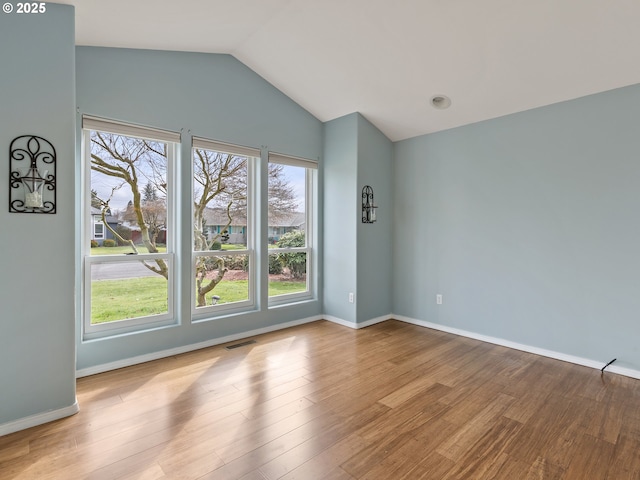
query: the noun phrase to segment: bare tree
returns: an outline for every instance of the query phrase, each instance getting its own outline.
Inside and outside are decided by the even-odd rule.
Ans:
[[[230,154],[200,149],[195,149],[194,154],[194,251],[201,251],[210,250],[213,244],[221,239],[224,232],[228,230],[235,216],[246,217],[247,193],[247,158]],[[196,279],[196,299],[198,307],[206,305],[206,295],[218,285],[228,270],[223,257],[214,258],[199,256],[196,261],[195,275]],[[208,237],[205,231],[205,213],[208,208],[219,209],[224,212],[225,220],[225,226],[216,234]],[[215,268],[216,272],[213,277],[209,277],[209,273]]]
[[[195,149],[194,154],[194,251],[210,251],[213,244],[225,238],[234,219],[246,219],[247,205],[247,158],[231,154],[200,149]],[[294,212],[297,207],[294,189],[284,176],[283,165],[269,164],[268,170],[269,180],[270,215],[280,217]],[[196,298],[198,307],[206,305],[206,297],[222,280],[228,269],[226,263],[229,259],[223,256],[209,257],[201,256],[196,259]],[[206,219],[205,214],[208,208],[223,213],[224,223],[216,234],[208,236],[205,230]]]
[[[167,144],[95,131],[91,133],[91,170],[121,181],[113,190],[109,198],[101,201],[103,220],[109,206],[109,202],[115,191],[125,185],[130,187],[132,199],[123,217],[140,228],[142,240],[149,253],[158,253],[156,242],[160,230],[166,226],[166,194]],[[195,149],[193,158],[194,212],[194,251],[207,251],[228,232],[234,219],[246,218],[248,184],[248,162],[246,157],[231,154],[200,149]],[[195,273],[197,306],[206,306],[206,297],[222,280],[228,269],[224,256],[198,256]],[[282,165],[269,164],[270,215],[281,215],[294,212],[297,207],[293,188],[284,177]],[[205,230],[207,210],[224,211],[224,224],[217,233],[208,236]],[[168,279],[168,269],[165,261],[156,260],[154,265],[145,262],[144,266]],[[109,228],[119,241],[132,247],[134,253],[138,252],[132,241],[124,239],[113,230]]]
[[[294,187],[288,181],[284,174],[284,165],[280,164],[269,163],[268,174],[269,219],[271,221],[281,220],[285,216],[295,212],[298,206],[295,194]]]
[[[144,186],[140,210],[142,211],[144,222],[147,226],[151,243],[157,246],[157,240],[161,231],[166,230],[167,222],[167,212],[166,199],[162,196],[158,195],[156,187],[150,181]],[[132,202],[129,203],[124,213],[123,219],[133,224],[137,224],[141,228],[139,224],[135,209]]]
[[[149,253],[158,253],[154,238],[150,234],[149,225],[145,220],[142,205],[142,198],[139,185],[145,178],[149,181],[157,180],[155,176],[156,164],[160,163],[158,157],[167,158],[167,145],[159,142],[151,142],[147,140],[100,132],[91,131],[91,169],[98,173],[121,180],[121,185],[129,185],[133,199],[132,203],[135,220],[140,229],[142,242]],[[154,263],[142,262],[148,269],[168,279],[168,267],[165,261],[157,258]],[[103,221],[109,205],[109,200],[103,201],[102,213]],[[139,253],[132,241],[126,242],[131,245],[134,253]],[[113,234],[119,236],[113,229],[108,228]],[[166,180],[162,184],[166,187]]]

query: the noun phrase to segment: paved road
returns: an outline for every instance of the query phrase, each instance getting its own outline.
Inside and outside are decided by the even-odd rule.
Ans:
[[[109,280],[133,278],[156,276],[159,276],[157,274],[151,271],[139,262],[128,262],[126,263],[118,263],[94,264],[91,269],[92,271],[92,280]]]

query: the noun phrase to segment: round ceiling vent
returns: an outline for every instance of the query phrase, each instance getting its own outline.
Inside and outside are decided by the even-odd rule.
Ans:
[[[431,99],[431,103],[434,108],[439,109],[446,109],[450,107],[451,103],[451,99],[445,95],[437,94],[439,95],[434,95]]]

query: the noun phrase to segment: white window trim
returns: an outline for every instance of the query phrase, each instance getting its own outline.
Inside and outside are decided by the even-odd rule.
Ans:
[[[81,169],[83,174],[83,199],[81,213],[84,225],[82,247],[82,281],[83,289],[81,297],[83,317],[82,322],[83,331],[82,336],[83,340],[88,340],[159,327],[177,323],[175,306],[176,290],[175,279],[176,275],[174,246],[176,242],[175,201],[176,203],[175,168],[180,137],[179,133],[171,132],[85,116],[83,116],[82,145],[81,150],[83,154]],[[167,142],[169,146],[167,150],[167,184],[174,186],[167,191],[167,224],[170,228],[167,233],[166,253],[158,254],[136,254],[135,259],[128,255],[91,256],[90,241],[92,237],[92,225],[90,211],[91,170],[90,165],[91,148],[90,131],[103,131],[128,136]],[[169,268],[167,313],[121,320],[91,325],[91,266],[98,263],[129,262],[136,260],[152,260],[157,258],[165,259]]]
[[[200,149],[225,153],[229,153],[244,157],[260,158],[260,150],[252,147],[241,146],[207,139],[199,137],[192,137],[192,149]]]
[[[90,130],[141,138],[177,144],[181,142],[181,134],[177,132],[173,132],[145,126],[129,124],[113,120],[94,117],[87,115],[83,115],[82,120],[82,126],[83,130]]]
[[[312,160],[286,155],[273,152],[269,152],[268,156],[269,158],[269,162],[291,166],[295,166],[302,167],[309,169],[318,169],[318,163]]]
[[[247,248],[239,250],[194,251],[193,225],[191,222],[191,249],[192,253],[190,274],[191,278],[191,319],[193,323],[212,320],[224,315],[255,310],[257,304],[256,299],[258,261],[257,263],[256,258],[255,242],[256,236],[256,225],[255,220],[256,202],[255,195],[257,160],[260,156],[260,150],[194,137],[192,141],[191,158],[191,197],[193,200],[193,153],[195,149],[200,149],[233,154],[247,158],[247,208],[246,221]],[[195,268],[196,257],[207,256],[213,257],[224,256],[240,256],[247,255],[249,268],[248,273],[248,299],[243,301],[203,306],[198,308],[196,305]],[[208,299],[216,293],[214,288],[208,295]],[[191,219],[192,223],[194,214],[192,200]]]
[[[268,308],[276,307],[288,304],[311,300],[315,297],[315,280],[317,276],[317,268],[314,261],[315,231],[315,219],[317,215],[317,196],[316,192],[317,178],[317,163],[309,160],[269,153],[269,162],[274,163],[279,163],[292,166],[306,167],[305,190],[305,235],[306,247],[274,248],[268,250],[268,254],[277,253],[283,253],[306,252],[306,290],[294,293],[268,296]]]

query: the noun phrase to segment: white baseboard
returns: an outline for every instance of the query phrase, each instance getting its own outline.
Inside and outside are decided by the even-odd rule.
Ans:
[[[478,340],[546,357],[588,367],[600,370],[604,365],[603,363],[595,360],[579,357],[528,345],[518,343],[503,339],[446,326],[399,315],[392,315],[391,318],[408,323]],[[640,379],[640,371],[612,365],[607,368],[607,372],[618,374],[633,378]]]
[[[353,329],[360,329],[392,319],[465,337],[559,360],[600,370],[604,366],[602,362],[566,354],[490,336],[420,320],[400,315],[389,314],[361,322],[352,322],[330,315],[319,315],[263,328],[240,333],[171,349],[161,351],[77,370],[76,378],[87,376],[192,351],[283,329],[324,319],[337,324]],[[640,379],[640,371],[610,364],[606,371],[633,378]],[[2,433],[3,426],[0,426],[0,436]]]
[[[325,317],[321,315],[317,315],[299,320],[283,323],[271,326],[213,339],[206,341],[142,355],[82,369],[76,370],[76,378],[79,378],[147,362],[209,347],[267,333],[292,327],[324,319]]]
[[[367,327],[394,318],[391,314],[382,316],[371,319],[364,322],[353,322],[347,321],[337,317],[329,315],[324,315],[321,317],[333,323],[354,329],[359,329]]]
[[[0,425],[0,436],[7,435],[22,430],[60,419],[76,414],[79,410],[77,399],[74,404],[70,406],[55,410],[41,413],[33,415]]]

